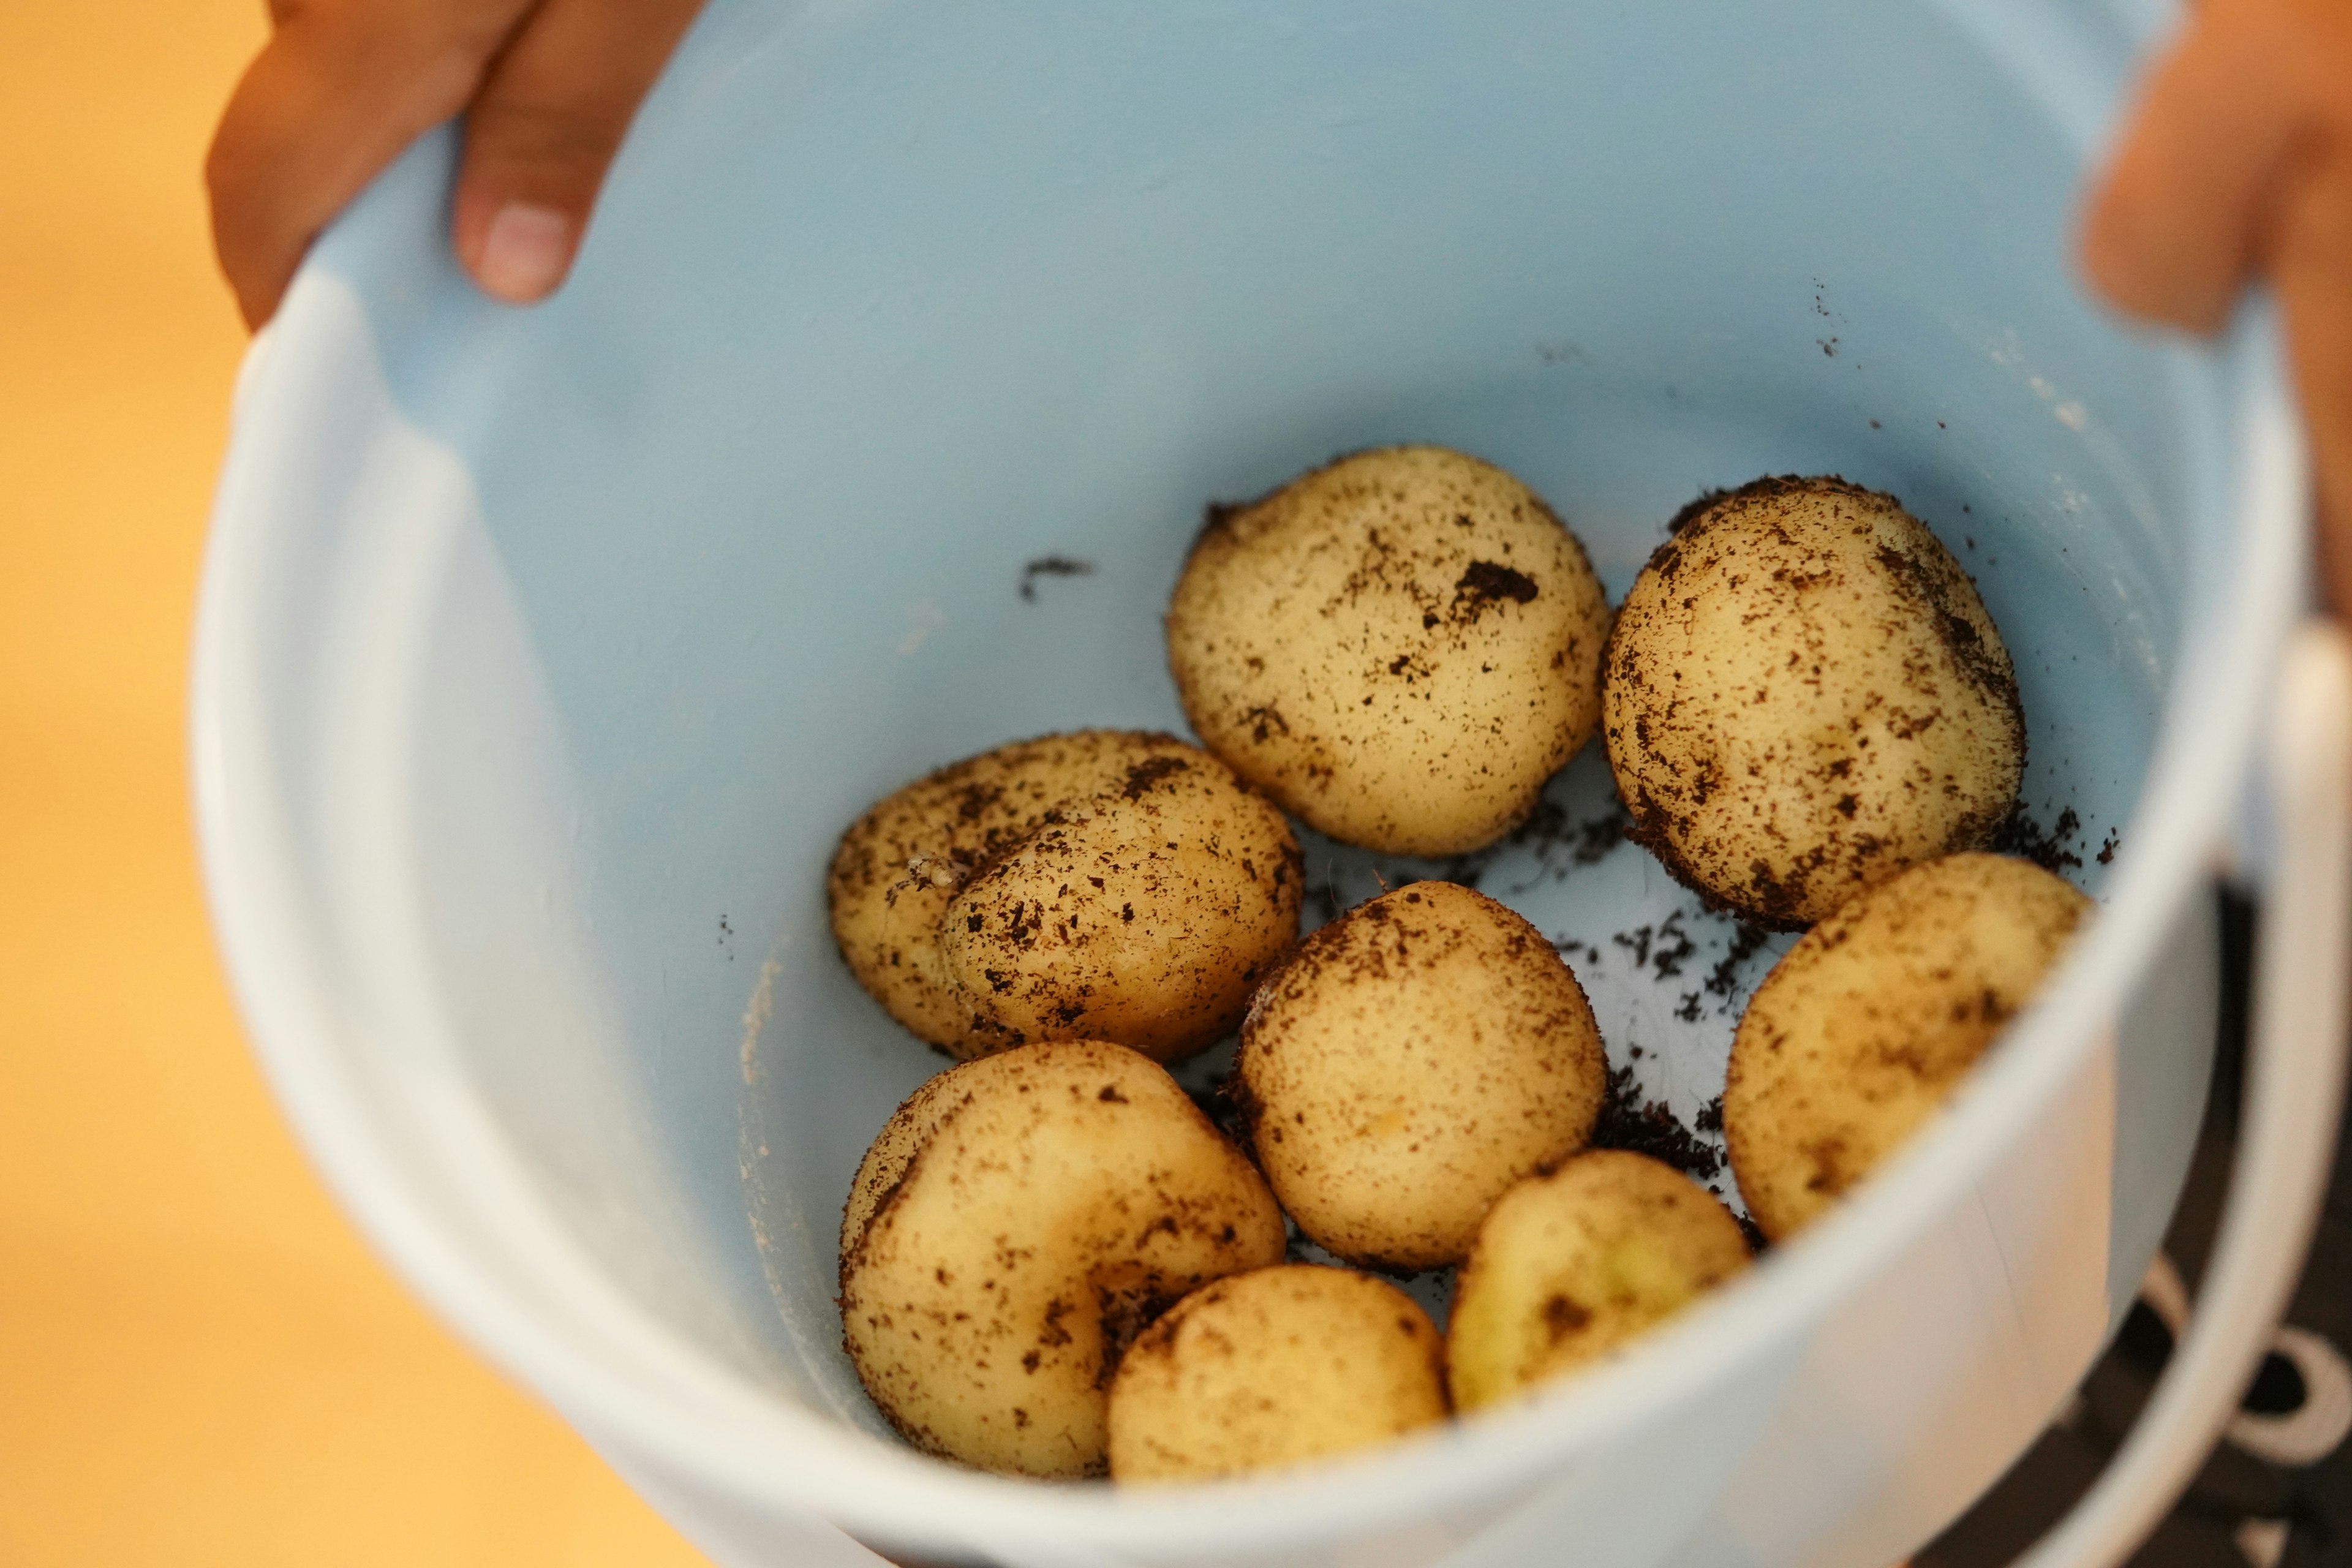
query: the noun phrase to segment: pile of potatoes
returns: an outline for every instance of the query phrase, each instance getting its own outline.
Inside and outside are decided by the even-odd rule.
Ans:
[[[958,1059],[894,1113],[856,1173],[840,1231],[840,1300],[847,1351],[877,1407],[921,1450],[1008,1475],[1173,1482],[1290,1466],[1394,1439],[1605,1359],[1750,1265],[1741,1226],[1711,1192],[1644,1155],[1589,1147],[1608,1087],[1604,1047],[1581,984],[1551,942],[1514,911],[1469,888],[1427,880],[1388,890],[1298,940],[1304,861],[1286,813],[1340,839],[1391,853],[1452,854],[1487,845],[1526,819],[1549,776],[1599,731],[1639,840],[1713,906],[1805,934],[1765,979],[1738,1026],[1722,1103],[1733,1174],[1764,1236],[1791,1236],[1904,1142],[2033,993],[2087,911],[2088,900],[2048,871],[1980,850],[2014,805],[2024,734],[2010,660],[1966,574],[1894,500],[1832,479],[1767,479],[1687,508],[1613,618],[1583,548],[1538,497],[1499,468],[1439,447],[1398,447],[1345,458],[1246,506],[1214,509],[1175,590],[1166,626],[1171,672],[1202,749],[1166,734],[1091,730],[1017,742],[941,769],[879,802],[844,834],[827,878],[833,931],[857,982],[913,1034]],[[1165,1068],[1237,1030],[1238,1143],[1212,1123]],[[1444,1332],[1386,1275],[1459,1267]],[[1288,1262],[1292,1229],[1349,1267]]]

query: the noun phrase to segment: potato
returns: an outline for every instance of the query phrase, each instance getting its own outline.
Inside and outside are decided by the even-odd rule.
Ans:
[[[1245,507],[1213,510],[1175,590],[1167,624],[1171,665],[1189,719],[1208,747],[1307,823],[1335,837],[1391,854],[1446,855],[1489,844],[1528,816],[1544,784],[1592,734],[1598,716],[1599,658],[1609,624],[1605,596],[1580,545],[1538,497],[1499,468],[1443,447],[1402,447],[1347,456]]]
[[[1604,1094],[1606,1068],[1597,1025],[1576,977],[1540,932],[1503,905],[1460,885],[1423,881],[1367,902],[1312,935],[1261,987],[1244,1026],[1236,1067],[1240,1095],[1259,1163],[1286,1209],[1311,1238],[1347,1260],[1395,1271],[1454,1263],[1466,1253],[1487,1208],[1514,1181],[1567,1157],[1589,1139]]]
[[[1024,1047],[950,1069],[909,1099],[877,1139],[855,1181],[845,1214],[840,1281],[846,1348],[871,1398],[896,1427],[921,1450],[994,1471],[1044,1478],[1077,1478],[1104,1472],[1107,1389],[1125,1346],[1165,1307],[1207,1281],[1279,1261],[1285,1247],[1284,1222],[1264,1181],[1160,1067],[1120,1045],[1066,1040]]]
[[[1281,814],[1209,755],[1188,749],[1160,753],[1133,768],[1118,790],[1069,808],[978,870],[942,916],[940,941],[946,973],[992,1024],[1019,1038],[1094,1037],[1114,1039],[1162,1061],[1190,1054],[1234,1030],[1259,978],[1297,938],[1304,879],[1304,859]]]
[[[1293,1264],[1233,1276],[1188,1295],[1139,1337],[1121,1363],[1108,1398],[1109,1474],[1119,1482],[1202,1479],[1285,1467],[1375,1445],[1442,1420],[1447,1415],[1442,1340],[1421,1307],[1393,1286],[1352,1270]]]
[[[1480,1407],[1608,1355],[1748,1266],[1749,1251],[1736,1220],[1714,1196],[1677,1171],[1646,1156],[1622,1151],[1593,1151],[1574,1157],[1550,1174],[1530,1177],[1504,1194],[1486,1217],[1457,1284],[1447,1335],[1448,1367],[1454,1400],[1464,1412]]]
[[[1806,1225],[1901,1145],[1932,1113],[2011,1018],[2028,1003],[2092,907],[2089,900],[2061,879],[2021,859],[1969,853],[1916,867],[1846,904],[1801,939],[1771,971],[1748,1004],[1734,1038],[1722,1114],[1731,1165],[1750,1215],[1768,1237],[1783,1238]]]
[[[1632,836],[1706,898],[1758,923],[1793,931],[1821,919],[1847,898],[1927,858],[1986,845],[2012,810],[2025,760],[2023,719],[2010,658],[1969,578],[1931,533],[1890,497],[1832,479],[1776,478],[1708,499],[1653,556],[1628,594],[1609,643],[1603,679],[1603,734]]]
[[[1255,979],[1296,937],[1304,865],[1286,822],[1212,756],[1167,734],[1090,730],[1011,744],[939,771],[877,803],[845,833],[832,862],[827,892],[835,942],[859,984],[917,1036],[964,1060],[1037,1038],[1111,1037],[1164,1058],[1203,1046],[1234,1026]],[[953,957],[942,939],[952,923]]]

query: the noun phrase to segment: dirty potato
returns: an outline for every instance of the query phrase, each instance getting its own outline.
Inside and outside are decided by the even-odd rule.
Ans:
[[[2022,859],[1966,853],[1915,868],[1849,902],[1806,934],[1776,965],[1750,1001],[1737,1031],[1726,1082],[1722,1116],[1731,1164],[1750,1215],[1768,1237],[1781,1239],[1810,1222],[1914,1133],[2041,984],[2093,906],[2088,899],[2061,879]]]
[[[1593,1151],[1574,1157],[1550,1174],[1528,1178],[1504,1194],[1487,1215],[1457,1284],[1447,1335],[1449,1377],[1456,1404],[1466,1412],[1605,1357],[1748,1266],[1750,1253],[1736,1220],[1714,1196],[1671,1166],[1629,1151]]]
[[[1463,886],[1423,881],[1372,900],[1313,934],[1261,987],[1243,1027],[1237,1067],[1239,1089],[1258,1161],[1286,1209],[1314,1241],[1353,1263],[1412,1270],[1456,1262],[1466,1253],[1487,1208],[1516,1180],[1563,1159],[1587,1142],[1604,1094],[1606,1070],[1600,1034],[1580,984],[1544,936],[1514,911]]]
[[[979,869],[943,911],[940,941],[945,973],[992,1027],[1022,1039],[1086,1037],[1116,1040],[1163,1061],[1195,1052],[1234,1028],[1259,978],[1297,937],[1304,878],[1301,854],[1282,815],[1206,752],[1163,751],[1133,766],[1114,790],[1072,805]]]
[[[1279,1261],[1286,1243],[1282,1218],[1263,1180],[1160,1067],[1120,1045],[1065,1040],[1020,1047],[950,1069],[908,1100],[877,1141],[854,1184],[845,1220],[839,1285],[846,1346],[866,1389],[890,1422],[922,1451],[1001,1472],[1056,1479],[1103,1473],[1107,1389],[1124,1348],[1161,1309],[1209,1281]]]
[[[1404,446],[1347,456],[1247,506],[1213,509],[1174,593],[1167,623],[1171,665],[1189,719],[1208,747],[1308,824],[1339,839],[1391,853],[1444,856],[1486,845],[1527,817],[1546,781],[1591,736],[1598,718],[1599,657],[1609,627],[1605,596],[1580,543],[1536,495],[1499,468],[1443,447]]]
[[[1108,1457],[1111,1478],[1123,1482],[1202,1479],[1276,1468],[1367,1447],[1443,1420],[1448,1412],[1441,1338],[1420,1306],[1391,1285],[1351,1270],[1295,1264],[1232,1276],[1186,1296],[1139,1337],[1120,1363],[1108,1403]]]
[[[979,1015],[946,973],[937,938],[948,905],[981,865],[1026,838],[1073,800],[1090,800],[1118,786],[1133,768],[1192,750],[1173,737],[1129,731],[1087,731],[1009,744],[942,768],[875,804],[843,837],[830,868],[827,890],[833,929],[842,954],[862,986],[918,1037],[966,1058],[1017,1043],[1011,1033]]]
[[[1629,591],[1610,639],[1603,674],[1602,731],[1633,837],[1706,898],[1761,924],[1793,931],[1821,919],[1845,899],[1923,860],[1986,845],[2012,809],[2025,759],[2023,719],[2010,658],[1967,573],[1894,498],[1832,479],[1766,479],[1695,504]]]
[[[1243,788],[1215,758],[1167,734],[1089,730],[1011,744],[936,772],[877,804],[845,833],[830,867],[828,898],[835,939],[858,983],[917,1036],[965,1060],[1041,1037],[1109,1037],[1163,1058],[1207,1043],[1232,1027],[1258,973],[1295,936],[1303,880],[1297,847],[1278,812]],[[943,945],[943,924],[955,922],[961,973]],[[1034,971],[1050,953],[1059,981],[1041,984]],[[988,890],[958,903],[976,879],[993,871]],[[1059,869],[1077,871],[1066,896]],[[1076,865],[1086,857],[1108,857],[1111,864]]]

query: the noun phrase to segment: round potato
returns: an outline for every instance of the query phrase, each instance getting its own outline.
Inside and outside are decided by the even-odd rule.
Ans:
[[[2061,879],[2021,859],[1967,853],[1916,867],[1843,906],[1801,939],[1772,970],[1748,1004],[1735,1037],[1726,1082],[1722,1118],[1731,1164],[1751,1216],[1769,1237],[1784,1238],[1811,1220],[1909,1138],[2038,988],[2092,907],[2088,899]]]
[[[1298,847],[1280,814],[1206,752],[1165,734],[1092,730],[1010,744],[934,773],[877,804],[845,834],[829,869],[828,900],[835,938],[855,977],[903,1026],[963,1060],[1040,1038],[1109,1037],[1164,1059],[1206,1045],[1233,1027],[1263,969],[1295,939],[1304,877]]]
[[[1623,1151],[1595,1151],[1578,1155],[1549,1174],[1529,1178],[1507,1192],[1489,1213],[1458,1280],[1447,1335],[1448,1371],[1456,1404],[1465,1411],[1485,1405],[1611,1353],[1748,1267],[1750,1256],[1739,1226],[1721,1203],[1678,1171],[1645,1156]]]
[[[1857,892],[1927,859],[1986,845],[2013,808],[2026,755],[2023,719],[2010,658],[1967,573],[1894,498],[1832,479],[1773,478],[1706,500],[1654,553],[1626,596],[1609,643],[1603,679],[1603,735],[1632,836],[1708,900],[1768,927],[1801,930]]]
[[[1160,752],[1133,767],[1117,790],[1069,807],[977,870],[943,912],[940,941],[946,973],[993,1026],[1020,1039],[1086,1037],[1116,1040],[1162,1061],[1191,1054],[1233,1030],[1260,977],[1297,936],[1304,859],[1283,816],[1207,753],[1186,748]]]
[[[1106,1390],[1124,1349],[1162,1308],[1210,1280],[1279,1261],[1285,1247],[1284,1222],[1265,1184],[1243,1154],[1217,1132],[1163,1069],[1129,1048],[1097,1041],[1062,1041],[1024,1047],[950,1069],[908,1100],[877,1139],[856,1179],[845,1215],[840,1300],[848,1353],[877,1407],[919,1449],[991,1470],[1047,1479],[1100,1475],[1105,1468]]]
[[[1536,495],[1499,468],[1443,447],[1401,447],[1348,456],[1248,506],[1213,510],[1176,587],[1167,623],[1171,664],[1187,715],[1208,747],[1308,824],[1337,838],[1391,853],[1445,856],[1490,843],[1528,816],[1547,780],[1591,736],[1598,718],[1599,659],[1609,625],[1605,596],[1580,544]]]
[[[1350,1270],[1297,1264],[1233,1276],[1192,1292],[1143,1332],[1123,1359],[1108,1396],[1109,1474],[1119,1482],[1201,1479],[1280,1468],[1376,1445],[1444,1419],[1448,1413],[1441,1338],[1420,1306],[1391,1285]]]
[[[1606,1066],[1596,1022],[1576,977],[1540,932],[1502,904],[1456,884],[1423,881],[1367,902],[1314,933],[1260,988],[1243,1027],[1236,1075],[1257,1159],[1285,1207],[1309,1237],[1350,1262],[1397,1271],[1452,1264],[1465,1256],[1489,1205],[1518,1178],[1566,1158],[1588,1141],[1605,1091]]]

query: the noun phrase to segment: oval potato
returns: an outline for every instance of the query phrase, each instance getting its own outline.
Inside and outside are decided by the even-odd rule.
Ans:
[[[2022,859],[1972,852],[1918,866],[1844,905],[1801,938],[1770,972],[1749,1002],[1737,1031],[1727,1076],[1722,1117],[1731,1165],[1750,1215],[1768,1237],[1779,1240],[1803,1227],[1906,1142],[1934,1111],[2012,1016],[2030,1001],[2093,905],[2064,880]]]
[[[1283,1219],[1262,1177],[1159,1066],[1120,1045],[1067,1040],[1023,1047],[950,1069],[908,1099],[875,1142],[850,1189],[839,1279],[846,1348],[874,1404],[919,1449],[991,1470],[1050,1479],[1099,1475],[1105,1468],[1106,1390],[1126,1344],[1164,1307],[1212,1279],[1278,1262],[1286,1247]]]
[[[1681,1173],[1645,1156],[1623,1151],[1591,1151],[1511,1188],[1489,1212],[1457,1284],[1447,1335],[1448,1370],[1456,1404],[1465,1411],[1486,1405],[1612,1353],[1749,1266],[1749,1250],[1737,1222],[1720,1202]]]
[[[1574,1153],[1590,1137],[1605,1091],[1606,1066],[1598,1028],[1578,980],[1539,931],[1495,900],[1456,884],[1423,881],[1367,902],[1314,933],[1261,987],[1243,1027],[1236,1073],[1256,1155],[1277,1196],[1303,1231],[1334,1254],[1366,1266],[1409,1271],[1458,1261],[1468,1249],[1487,1207],[1517,1179]]]
[[[1391,854],[1447,855],[1489,844],[1528,816],[1547,780],[1591,736],[1598,718],[1599,659],[1609,625],[1605,595],[1580,544],[1536,495],[1499,468],[1444,447],[1400,447],[1347,456],[1245,507],[1213,510],[1176,586],[1166,626],[1171,665],[1188,718],[1209,748],[1305,822],[1335,837]]]
[[[860,984],[916,1036],[964,1060],[1039,1038],[1117,1037],[1097,1016],[1106,1012],[1134,1046],[1165,1057],[1205,1044],[1234,1026],[1255,975],[1295,938],[1304,875],[1297,843],[1276,809],[1246,791],[1215,758],[1170,735],[1088,730],[1013,743],[939,770],[875,805],[843,837],[828,873],[828,907],[838,948]],[[1042,935],[1014,910],[1059,889],[1036,875],[1041,836],[1067,866],[1073,853],[1112,851],[1118,871],[1092,865],[1053,912],[1053,975],[1042,978],[995,958],[982,934],[1018,952]],[[961,970],[943,943],[944,924],[957,921]],[[989,933],[962,930],[991,910],[1005,918]],[[1022,975],[1000,994],[986,971]],[[975,880],[993,872],[994,881],[959,905]]]
[[[1164,751],[1131,770],[1117,790],[1067,808],[979,869],[942,912],[940,939],[945,971],[980,1013],[1015,1039],[1113,1038],[1161,1061],[1193,1053],[1234,1029],[1257,981],[1297,938],[1304,880],[1304,859],[1282,815],[1204,752]]]
[[[2013,809],[2026,753],[2023,718],[2010,658],[1967,573],[1894,498],[1832,479],[1772,478],[1706,500],[1653,556],[1628,594],[1612,634],[1603,674],[1603,734],[1632,837],[1709,900],[1776,929],[1802,929],[1854,894],[1927,858],[1986,845]]]
[[[1448,1412],[1442,1340],[1421,1306],[1390,1284],[1350,1270],[1295,1264],[1232,1276],[1190,1294],[1143,1332],[1122,1361],[1108,1398],[1109,1474],[1119,1482],[1200,1479],[1276,1468],[1373,1446],[1444,1419]]]

